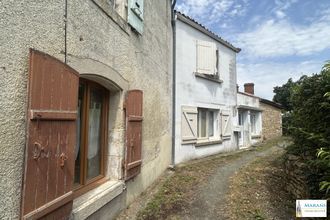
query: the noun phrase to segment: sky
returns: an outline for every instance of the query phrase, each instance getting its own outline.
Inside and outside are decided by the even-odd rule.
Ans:
[[[191,17],[237,47],[243,49],[237,56],[237,72],[240,91],[244,90],[243,83],[252,82],[255,84],[255,94],[260,97],[272,100],[273,96],[273,87],[282,85],[290,78],[297,80],[303,75],[311,75],[314,73],[319,73],[325,61],[330,60],[330,0],[177,0],[176,9]]]

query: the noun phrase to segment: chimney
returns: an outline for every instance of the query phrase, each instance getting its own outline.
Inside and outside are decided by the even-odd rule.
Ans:
[[[245,83],[244,86],[244,92],[247,93],[254,95],[254,83]]]

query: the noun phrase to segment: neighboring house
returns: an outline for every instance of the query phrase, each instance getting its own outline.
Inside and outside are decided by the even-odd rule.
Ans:
[[[208,30],[200,24],[182,13],[176,12],[175,31],[176,37],[174,40],[176,46],[175,63],[175,79],[176,83],[175,98],[175,149],[174,160],[176,164],[191,159],[237,149],[237,142],[234,137],[233,129],[238,116],[236,106],[237,94],[236,83],[237,85],[236,66],[236,55],[240,50]]]
[[[263,110],[262,115],[262,129],[263,139],[266,140],[282,136],[282,111],[283,107],[279,104],[275,102],[265,99],[260,98],[260,108]]]
[[[65,219],[68,215],[75,219],[110,219],[129,204],[157,178],[171,164],[171,115],[172,57],[171,0],[146,1],[140,0],[97,0],[41,1],[30,1],[1,1],[0,76],[0,207],[0,219],[35,219],[47,217],[51,219]]]
[[[239,115],[239,123],[240,131],[238,135],[240,149],[242,147],[247,147],[253,144],[255,144],[263,140],[270,139],[278,137],[282,135],[282,117],[281,113],[282,107],[281,105],[272,101],[258,97],[254,95],[254,83],[245,83],[244,86],[244,92],[238,92],[238,100],[237,100]]]
[[[244,86],[244,92],[238,92],[237,97],[238,121],[239,131],[237,132],[237,136],[239,148],[244,148],[248,147],[253,144],[259,143],[262,139],[262,131],[263,127],[262,122],[262,110],[260,107],[260,98],[254,95],[254,83],[245,83]]]

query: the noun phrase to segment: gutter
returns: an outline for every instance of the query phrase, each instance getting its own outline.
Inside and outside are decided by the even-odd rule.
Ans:
[[[171,14],[172,34],[172,82],[172,130],[172,146],[171,163],[170,168],[174,169],[175,165],[175,126],[176,116],[175,118],[176,110],[176,34],[175,15],[175,11],[174,11],[176,3],[176,0],[172,0],[171,10]]]

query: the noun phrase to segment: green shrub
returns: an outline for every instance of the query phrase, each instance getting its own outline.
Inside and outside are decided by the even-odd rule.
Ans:
[[[292,88],[291,96],[289,100],[292,106],[292,111],[284,115],[283,121],[286,132],[292,136],[294,144],[288,148],[288,153],[294,154],[299,156],[305,160],[309,166],[306,172],[311,195],[314,198],[318,198],[326,196],[323,188],[330,186],[325,184],[330,180],[330,170],[329,163],[325,161],[324,157],[317,157],[320,148],[324,152],[330,152],[330,63],[327,63],[322,70],[320,74],[315,74],[311,76],[304,76],[297,81]],[[320,184],[322,182],[321,186],[322,190],[320,190]]]

